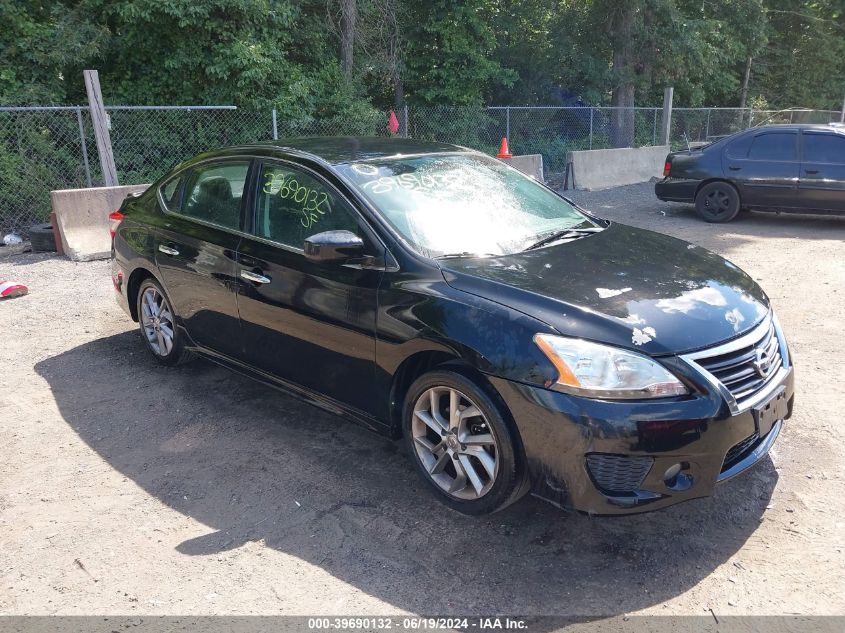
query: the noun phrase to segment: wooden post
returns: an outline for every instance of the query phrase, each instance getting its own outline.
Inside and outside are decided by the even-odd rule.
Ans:
[[[673,103],[673,87],[666,87],[664,90],[664,96],[662,117],[660,141],[662,145],[666,145],[670,143],[672,109]]]
[[[91,117],[105,186],[118,186],[118,180],[108,127],[108,121],[103,102],[97,70],[83,70]]]

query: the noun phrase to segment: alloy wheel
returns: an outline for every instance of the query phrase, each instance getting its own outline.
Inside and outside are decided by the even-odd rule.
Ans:
[[[141,323],[149,345],[155,354],[163,357],[169,355],[174,345],[174,326],[172,312],[164,296],[155,287],[148,287],[144,290],[141,300]]]
[[[489,492],[495,482],[499,467],[499,452],[496,436],[482,411],[464,394],[453,388],[445,386],[437,386],[428,389],[422,393],[415,403],[411,425],[414,449],[417,455],[432,481],[447,494],[458,499],[467,500],[479,499]]]

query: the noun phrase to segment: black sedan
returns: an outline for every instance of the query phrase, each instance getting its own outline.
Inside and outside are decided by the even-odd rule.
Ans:
[[[225,149],[184,162],[113,215],[113,281],[119,303],[139,325],[145,345],[157,361],[171,366],[198,354],[405,442],[420,476],[441,500],[456,510],[477,515],[501,509],[529,491],[554,503],[593,513],[622,513],[654,509],[711,493],[716,484],[749,468],[765,456],[793,407],[793,373],[787,344],[765,294],[750,277],[717,255],[677,239],[603,220],[495,159],[459,147],[401,139],[327,138],[295,140]]]
[[[708,222],[727,222],[735,218],[741,209],[750,209],[813,213],[845,213],[845,128],[831,125],[770,125],[748,129],[697,149],[670,153],[666,160],[663,179],[654,185],[656,194],[660,200],[694,203],[700,216]]]

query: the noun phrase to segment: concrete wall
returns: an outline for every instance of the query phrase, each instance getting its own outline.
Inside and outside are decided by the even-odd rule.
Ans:
[[[542,183],[544,182],[543,158],[541,154],[536,154],[532,155],[526,155],[514,156],[509,159],[500,159],[512,167]]]
[[[118,209],[128,194],[147,190],[149,184],[137,185],[51,191],[52,208],[55,214],[64,252],[72,261],[85,261],[110,257],[111,248],[108,215]]]
[[[669,146],[654,146],[650,147],[591,150],[568,152],[567,162],[571,164],[570,187],[579,189],[592,190],[649,181],[653,177],[661,177],[666,157],[670,150]]]

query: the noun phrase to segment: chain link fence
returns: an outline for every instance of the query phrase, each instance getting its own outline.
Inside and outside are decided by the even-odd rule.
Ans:
[[[397,112],[400,136],[452,143],[495,154],[503,137],[507,137],[513,154],[542,154],[547,175],[564,172],[568,151],[660,144],[662,108],[556,107],[406,107]],[[299,120],[282,119],[275,112],[243,110],[232,106],[107,106],[111,139],[119,182],[127,184],[151,183],[176,164],[199,153],[219,147],[295,136],[388,136],[388,112],[372,111],[360,116]],[[99,186],[103,183],[89,111],[85,106],[0,108],[0,237],[11,230],[25,235],[29,226],[48,220],[51,209],[50,190]],[[673,108],[669,143],[677,150],[690,142],[709,141],[754,125],[766,123],[826,123],[840,120],[840,112],[811,110],[763,111],[734,108]]]

